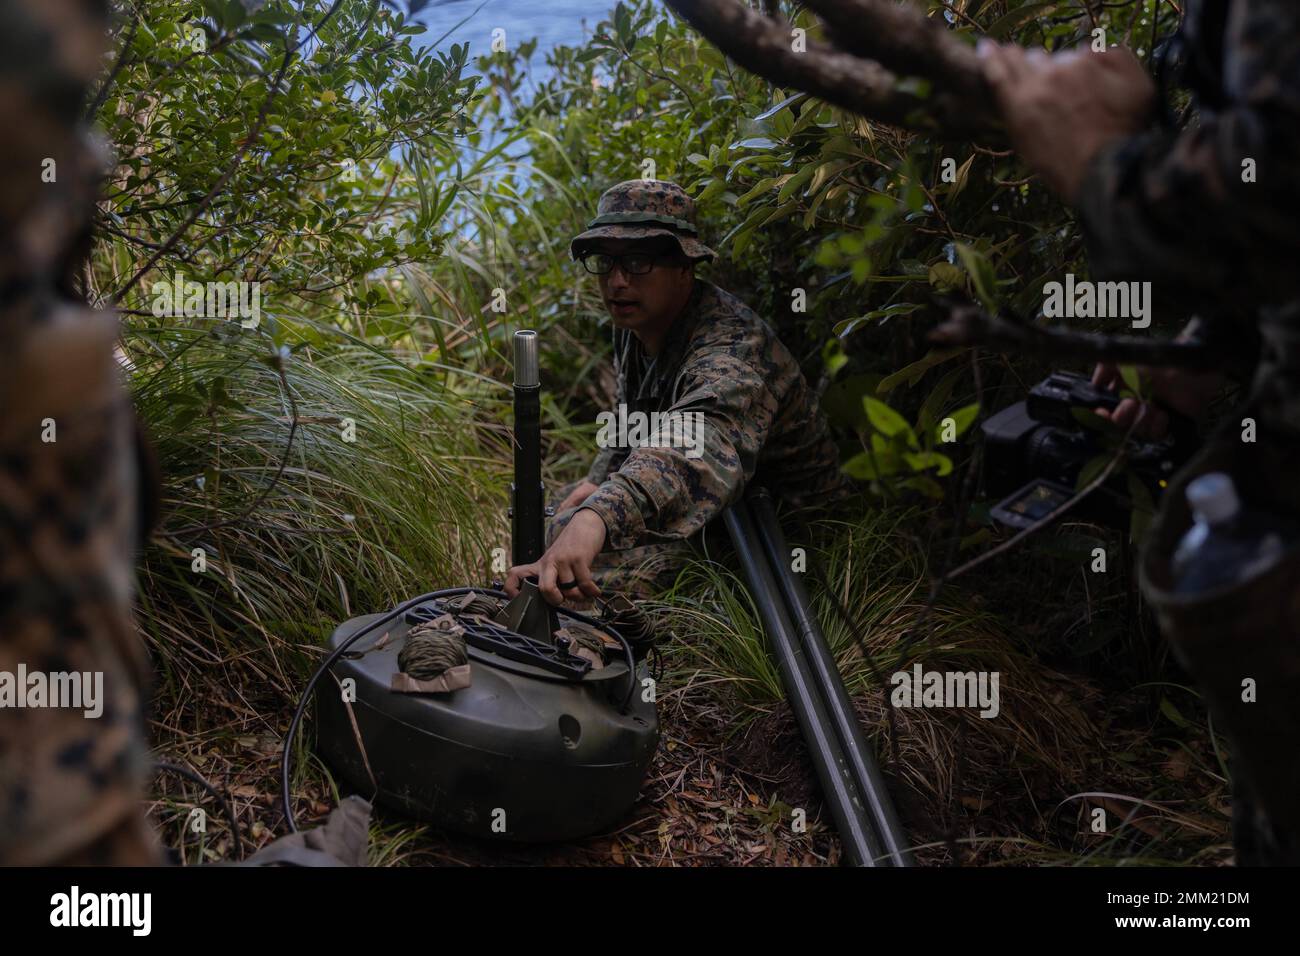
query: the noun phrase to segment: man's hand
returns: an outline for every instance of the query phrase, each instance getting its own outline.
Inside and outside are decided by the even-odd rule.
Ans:
[[[1226,379],[1221,372],[1194,372],[1177,368],[1137,366],[1138,375],[1149,383],[1152,395],[1167,407],[1199,422]],[[1126,429],[1141,415],[1141,419],[1133,430],[1136,437],[1159,441],[1168,434],[1170,423],[1169,415],[1160,407],[1132,398],[1123,398],[1113,410],[1094,409],[1096,414],[1111,421],[1120,428]],[[1117,365],[1102,362],[1096,366],[1092,378],[1093,385],[1113,391],[1122,383]]]
[[[584,479],[560,504],[556,512],[562,512],[579,504],[598,489],[598,485]]]
[[[1088,50],[1073,50],[1055,54],[982,40],[977,48],[984,62],[984,75],[991,86],[1016,150],[1049,187],[1074,205],[1090,162],[1106,145],[1139,131],[1147,122],[1155,101],[1154,83],[1135,56],[1128,49],[1115,47],[1102,54]]]
[[[511,567],[505,585],[506,594],[515,597],[524,578],[537,575],[539,590],[548,602],[558,606],[566,600],[566,593],[576,598],[581,594],[592,599],[602,593],[591,577],[590,564],[604,546],[606,529],[603,521],[597,513],[589,509],[583,509],[576,512],[551,546],[536,563]]]

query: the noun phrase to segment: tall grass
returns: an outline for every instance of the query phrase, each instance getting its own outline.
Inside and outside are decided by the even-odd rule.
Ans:
[[[162,523],[141,564],[141,627],[158,653],[164,676],[160,695],[178,706],[195,667],[222,673],[237,688],[252,677],[287,695],[299,684],[304,648],[319,646],[334,622],[388,606],[413,592],[488,578],[492,548],[506,545],[505,501],[509,442],[499,417],[502,388],[477,378],[449,376],[341,333],[280,352],[268,335],[192,319],[188,325],[136,325],[125,335],[136,407],[153,438],[164,478]]]
[[[1224,821],[1181,806],[1194,791],[1222,792],[1223,782],[1201,758],[1192,759],[1187,781],[1172,787],[1155,769],[1168,760],[1167,742],[1154,735],[1110,726],[1114,700],[1078,674],[1064,675],[1038,657],[1000,617],[978,605],[970,592],[950,586],[928,607],[929,577],[924,556],[906,527],[916,514],[863,503],[847,518],[820,522],[800,531],[787,522],[788,543],[807,547],[809,598],[837,665],[903,807],[911,836],[926,862],[1106,863],[1214,860],[1224,854]],[[687,564],[658,610],[680,639],[668,652],[661,713],[721,712],[721,730],[739,754],[750,759],[789,747],[801,748],[776,667],[766,649],[761,625],[732,555],[724,550]],[[976,710],[896,708],[890,701],[891,675],[919,663],[926,670],[999,673],[1000,712],[986,720]],[[1106,834],[1091,834],[1085,810],[1105,806],[1113,824]],[[1140,809],[1131,820],[1122,808]]]

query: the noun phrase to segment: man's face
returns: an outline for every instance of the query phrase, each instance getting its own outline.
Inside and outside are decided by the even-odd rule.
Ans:
[[[604,304],[616,326],[632,331],[652,331],[668,327],[681,311],[689,297],[692,281],[692,269],[689,261],[676,255],[658,253],[664,248],[663,244],[641,240],[603,240],[588,247],[587,252],[616,256],[632,254],[655,254],[654,265],[650,272],[639,275],[629,274],[619,265],[598,278]]]

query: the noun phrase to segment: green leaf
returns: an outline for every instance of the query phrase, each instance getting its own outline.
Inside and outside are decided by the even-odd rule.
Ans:
[[[944,491],[942,486],[930,476],[922,474],[917,474],[901,482],[902,487],[916,491],[934,500],[942,500],[944,496]]]
[[[802,101],[808,97],[808,93],[799,92],[784,99],[769,108],[754,118],[758,121],[764,121],[773,117],[782,110]]]
[[[1123,381],[1136,398],[1143,396],[1142,382],[1138,372],[1134,365],[1120,365],[1118,370]]]
[[[814,261],[817,265],[825,267],[832,267],[840,264],[840,253],[835,243],[830,240],[823,240],[818,246],[814,254]]]
[[[835,241],[837,246],[841,252],[851,256],[861,254],[866,248],[867,243],[865,237],[859,233],[847,233],[838,236]]]
[[[283,39],[283,31],[272,24],[264,23],[258,23],[253,25],[241,35],[252,39],[267,42],[278,41]]]
[[[988,258],[973,247],[965,243],[957,242],[954,247],[967,273],[971,276],[976,294],[986,310],[993,312],[997,311],[996,288],[996,277]]]
[[[863,451],[852,458],[842,466],[842,470],[852,477],[862,480],[875,480],[896,474],[900,460],[896,452],[891,451],[884,453]]]
[[[711,180],[696,198],[697,207],[701,206],[719,195],[726,189],[727,183],[723,178]]]
[[[1111,430],[1114,426],[1110,421],[1102,418],[1090,409],[1071,407],[1070,411],[1073,418],[1086,428],[1096,431]]]
[[[1104,452],[1095,456],[1083,465],[1075,486],[1076,491],[1081,490],[1093,482],[1104,470],[1113,457],[1112,453]]]
[[[953,349],[933,349],[920,359],[893,373],[882,380],[877,390],[877,394],[885,395],[904,382],[912,386],[931,368],[946,362],[965,351],[965,349],[957,348]]]
[[[792,195],[806,183],[815,171],[816,167],[808,164],[795,174],[788,176],[778,191],[777,202],[783,203],[790,199]]]
[[[768,215],[760,221],[760,226],[766,226],[772,223],[788,217],[797,211],[798,205],[796,201],[789,201],[784,204],[779,206]]]
[[[986,33],[990,38],[1003,39],[1032,20],[1044,15],[1062,4],[1058,2],[1046,2],[1032,3],[1021,6],[1009,12],[997,20],[987,28]]]
[[[872,320],[880,320],[881,324],[893,317],[906,316],[924,307],[919,303],[899,303],[869,312],[864,315],[839,321],[833,329],[834,334],[841,336],[847,335],[859,325]],[[825,265],[832,263],[818,263]]]
[[[1174,704],[1170,701],[1168,697],[1162,697],[1159,706],[1160,711],[1172,722],[1181,729],[1189,728],[1193,726],[1179,711]]]
[[[879,374],[861,373],[848,376],[844,379],[832,382],[823,393],[820,404],[823,412],[831,423],[854,432],[859,432],[867,428],[869,423],[861,400],[862,396],[873,390],[880,379]]]
[[[833,378],[840,369],[850,360],[843,350],[841,342],[837,339],[830,339],[824,345],[822,351],[822,357],[829,376]]]
[[[751,189],[739,197],[737,201],[738,205],[744,206],[749,204],[759,197],[776,187],[780,181],[780,177],[768,177],[759,180]]]
[[[630,11],[624,3],[620,2],[615,7],[613,24],[620,43],[625,46],[631,34]]]
[[[806,194],[810,197],[815,194],[837,173],[852,165],[849,161],[840,159],[824,162],[814,167],[814,172]]]
[[[920,435],[932,432],[941,412],[946,406],[952,391],[965,370],[965,366],[959,365],[948,370],[941,378],[923,402],[917,417],[916,429]]]
[[[975,154],[973,153],[962,165],[958,167],[955,173],[954,182],[948,185],[946,195],[949,200],[955,199],[958,194],[966,187],[970,169],[975,158]]]
[[[863,405],[869,421],[873,427],[883,434],[889,437],[906,436],[909,440],[909,444],[915,444],[915,437],[910,426],[902,416],[883,402],[870,396],[863,396]]]
[[[933,468],[938,468],[937,474],[942,477],[952,473],[953,465],[950,458],[940,453],[932,451],[906,452],[902,457],[915,471],[923,471]]]
[[[240,26],[247,18],[247,11],[241,0],[228,0],[225,11],[225,16],[223,25],[228,31],[232,31]]]
[[[977,402],[961,408],[951,413],[938,423],[935,428],[935,441],[944,441],[942,434],[946,431],[945,424],[948,419],[952,419],[954,425],[955,437],[960,437],[974,422],[977,418],[980,410],[980,404]]]
[[[183,432],[185,428],[197,419],[201,410],[199,406],[195,405],[186,405],[173,417],[170,427],[177,432]]]
[[[948,292],[964,288],[966,283],[966,275],[960,267],[945,261],[935,263],[929,267],[928,276],[929,284],[940,292]]]

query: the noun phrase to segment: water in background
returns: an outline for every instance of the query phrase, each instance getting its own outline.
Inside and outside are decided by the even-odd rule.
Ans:
[[[533,82],[542,82],[546,75],[545,54],[556,45],[579,45],[590,37],[598,23],[609,18],[617,0],[435,0],[416,15],[415,20],[427,26],[425,36],[416,40],[431,45],[450,30],[450,34],[437,45],[443,49],[453,43],[469,43],[469,58],[489,54],[493,30],[499,28],[506,30],[505,41],[510,49],[535,37],[539,40],[532,60]]]
[[[536,37],[537,45],[522,75],[517,92],[524,103],[553,73],[546,61],[547,54],[556,46],[580,46],[590,39],[600,22],[611,19],[618,0],[434,0],[415,15],[414,20],[427,28],[422,36],[412,38],[416,46],[435,45],[444,51],[454,43],[468,43],[467,73],[475,73],[475,57],[490,55],[494,29],[505,29],[505,44],[510,50]],[[463,143],[458,149],[469,165],[475,157],[497,146],[502,136],[501,127],[483,129],[483,136],[477,148]],[[507,147],[505,155],[516,161],[509,173],[499,171],[491,175],[511,175],[523,181],[530,179],[526,144],[521,142]],[[470,220],[461,225],[467,237],[475,227]],[[507,126],[511,120],[508,113],[501,118]]]
[[[524,101],[552,75],[545,56],[557,45],[580,46],[590,39],[599,23],[612,17],[617,0],[434,0],[415,15],[414,20],[426,27],[423,36],[412,38],[417,46],[435,45],[444,51],[454,43],[468,44],[467,72],[475,73],[475,57],[490,55],[494,29],[505,29],[505,45],[511,50],[536,37],[537,45],[520,79],[517,91]],[[467,158],[498,145],[500,130],[486,130],[484,139],[476,151],[465,145],[462,154]],[[507,149],[507,154],[517,159],[523,159],[525,148],[520,144]],[[517,174],[527,177],[527,170],[519,170]]]

